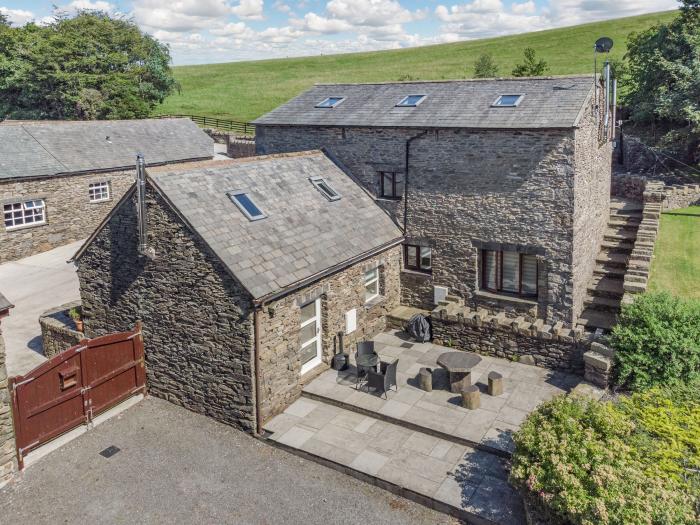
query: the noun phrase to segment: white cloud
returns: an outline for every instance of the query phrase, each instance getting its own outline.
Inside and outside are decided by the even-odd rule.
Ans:
[[[30,11],[19,9],[12,9],[4,7],[0,7],[0,13],[6,16],[13,25],[17,26],[21,26],[35,19],[35,15]]]
[[[226,0],[175,0],[167,4],[160,0],[134,0],[133,14],[137,22],[150,31],[162,30],[180,32],[204,29],[208,27],[222,25],[232,13],[232,8]]]
[[[95,1],[85,0],[74,0],[62,9],[66,10],[70,12],[74,12],[80,10],[97,10],[101,11],[112,12],[116,9],[115,5],[105,1],[99,0]]]
[[[521,3],[515,3],[511,5],[511,11],[516,14],[534,14],[536,10],[535,3],[531,0]]]
[[[292,25],[300,30],[314,33],[329,34],[333,34],[353,30],[353,25],[344,20],[332,18],[323,17],[316,14],[316,13],[311,12],[306,14],[302,20],[294,19],[291,20]]]
[[[239,18],[253,20],[263,20],[263,15],[264,5],[263,0],[240,0],[239,5],[231,9],[231,12],[238,16]]]
[[[412,12],[402,7],[398,1],[394,0],[330,0],[326,6],[327,11],[332,17],[346,21],[354,25],[363,26],[381,26],[407,22],[421,18],[425,14],[422,11]]]
[[[277,11],[284,13],[289,14],[292,12],[292,8],[287,4],[280,0],[276,0],[273,6]]]

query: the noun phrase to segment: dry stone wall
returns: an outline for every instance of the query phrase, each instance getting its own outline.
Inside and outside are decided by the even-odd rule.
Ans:
[[[80,301],[74,301],[49,310],[40,315],[39,322],[42,333],[43,352],[45,357],[50,358],[78,344],[84,337],[83,333],[78,331],[74,322],[69,315],[71,309],[80,306]]]
[[[3,225],[0,230],[0,263],[19,259],[85,238],[93,231],[132,184],[134,176],[132,171],[115,172],[0,181],[0,200],[2,204],[43,198],[45,204],[46,224],[22,227],[8,231]],[[90,183],[110,182],[110,200],[99,202],[90,202],[88,189]]]
[[[386,315],[400,303],[399,279],[401,255],[401,247],[396,247],[318,282],[300,291],[265,306],[261,312],[260,352],[261,411],[263,420],[267,420],[282,411],[300,395],[303,384],[328,367],[334,354],[340,351],[340,339],[342,338],[345,353],[353,355],[357,341],[367,340],[385,329]],[[321,299],[323,364],[301,377],[300,344],[300,307],[318,298]],[[380,268],[380,297],[365,305],[364,272],[374,268]],[[356,310],[356,330],[346,335],[346,311]]]
[[[78,271],[86,336],[90,338],[131,328],[138,320],[142,320],[149,393],[250,432],[254,426],[254,390],[252,384],[253,321],[251,301],[246,291],[231,276],[203,242],[188,229],[155,191],[147,187],[148,243],[156,251],[153,259],[139,255],[135,198],[133,194],[113,216],[78,261]]]
[[[434,341],[440,344],[495,357],[521,361],[546,368],[581,374],[584,372],[584,353],[589,349],[594,336],[579,328],[571,329],[564,327],[561,322],[551,325],[545,324],[541,319],[531,323],[523,318],[508,318],[502,313],[493,316],[483,309],[474,310],[464,306],[458,301],[451,300],[441,303],[431,314]]]
[[[700,205],[700,184],[685,184],[683,185],[675,185],[667,186],[664,190],[665,197],[663,203],[663,210],[671,210]]]
[[[432,308],[433,285],[446,286],[470,306],[505,312],[510,317],[526,316],[533,319],[540,318],[549,323],[573,323],[576,305],[583,302],[583,290],[572,289],[573,271],[575,137],[573,130],[474,130],[434,129],[412,142],[408,191],[407,240],[419,244],[427,243],[433,250],[433,276],[402,275],[403,302],[423,308]],[[379,171],[394,171],[405,177],[405,147],[407,139],[420,133],[413,129],[342,128],[256,126],[256,145],[258,154],[286,152],[324,148],[374,195],[379,196]],[[534,301],[515,300],[480,292],[480,249],[514,249],[539,256],[541,272],[540,292]],[[606,184],[592,176],[608,153],[608,149],[589,153],[595,157],[582,175],[578,194],[589,196]],[[577,227],[581,232],[589,228],[597,236],[600,224],[585,224],[586,209],[593,205],[594,220],[598,221],[601,204],[588,197],[582,201]],[[389,212],[399,224],[403,224],[405,201],[377,199],[377,203]],[[585,242],[578,257],[594,260],[598,247]],[[586,148],[590,138],[582,136],[579,141]]]
[[[12,417],[11,400],[10,394],[8,388],[8,379],[5,364],[6,355],[4,342],[0,325],[0,487],[8,483],[12,478],[17,469],[15,445],[15,437]]]

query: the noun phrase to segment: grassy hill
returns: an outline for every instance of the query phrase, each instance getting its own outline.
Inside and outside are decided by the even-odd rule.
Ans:
[[[599,36],[610,36],[615,43],[610,57],[621,58],[626,50],[626,37],[630,32],[643,30],[659,22],[667,22],[676,15],[676,11],[670,11],[510,36],[397,50],[309,57],[175,67],[174,73],[181,86],[181,93],[170,96],[157,110],[157,114],[194,114],[249,121],[290,99],[315,83],[330,82],[353,82],[394,81],[406,76],[421,80],[467,78],[472,76],[474,62],[481,53],[488,52],[493,55],[499,67],[499,75],[509,76],[514,65],[522,60],[522,52],[525,47],[534,47],[539,57],[544,58],[550,66],[550,75],[592,72],[593,44]]]

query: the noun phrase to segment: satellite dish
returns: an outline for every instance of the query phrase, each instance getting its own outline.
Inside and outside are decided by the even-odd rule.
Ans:
[[[608,53],[613,46],[613,40],[607,37],[600,37],[595,43],[595,51],[601,53]]]

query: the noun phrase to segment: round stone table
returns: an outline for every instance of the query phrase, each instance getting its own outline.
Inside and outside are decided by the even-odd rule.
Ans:
[[[445,369],[449,373],[450,391],[454,393],[460,393],[465,387],[471,386],[471,369],[481,361],[481,356],[470,352],[446,352],[439,356],[437,360],[437,364]]]

